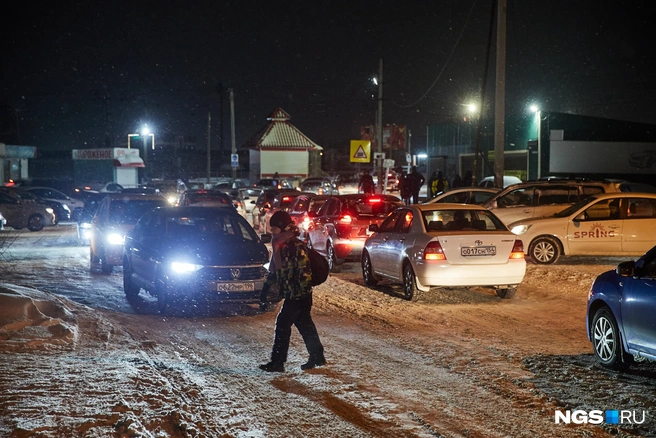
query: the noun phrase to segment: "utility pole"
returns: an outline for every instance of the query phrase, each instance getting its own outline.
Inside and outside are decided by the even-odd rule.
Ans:
[[[232,88],[229,89],[230,96],[230,100],[231,122],[231,153],[236,154],[235,126],[234,102],[234,93]],[[235,179],[237,174],[237,168],[232,166],[232,178]]]
[[[211,112],[208,112],[207,123],[207,159],[206,157],[207,163],[207,172],[206,176],[207,180],[207,184],[209,185],[211,180]]]
[[[495,187],[503,188],[504,163],[505,130],[504,128],[505,120],[505,73],[506,51],[506,0],[498,0],[497,23],[496,73],[495,110],[495,131],[494,154]]]
[[[381,58],[379,62],[378,92],[378,106],[376,126],[377,152],[378,151],[380,157],[383,150],[383,131],[382,122],[383,100],[383,59]],[[377,164],[377,169],[378,193],[384,193],[383,170],[383,159],[378,157],[376,164]]]

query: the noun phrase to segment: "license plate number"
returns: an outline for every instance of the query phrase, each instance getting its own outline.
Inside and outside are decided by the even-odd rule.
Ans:
[[[217,290],[218,292],[253,291],[255,290],[255,284],[251,282],[244,283],[217,283]]]
[[[478,247],[461,247],[461,256],[492,256],[496,255],[496,246],[480,246]]]

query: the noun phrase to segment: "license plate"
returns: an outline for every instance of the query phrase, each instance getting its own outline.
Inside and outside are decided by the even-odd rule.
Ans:
[[[492,256],[496,255],[496,246],[480,246],[478,247],[461,247],[461,256]]]
[[[251,291],[255,291],[255,284],[252,282],[247,282],[243,283],[217,283],[217,292]]]

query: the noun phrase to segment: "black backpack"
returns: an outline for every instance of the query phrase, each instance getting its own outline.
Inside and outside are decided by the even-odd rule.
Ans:
[[[330,269],[328,262],[322,255],[315,250],[311,248],[307,248],[311,271],[312,272],[311,285],[316,286],[321,284],[325,282],[328,277]]]

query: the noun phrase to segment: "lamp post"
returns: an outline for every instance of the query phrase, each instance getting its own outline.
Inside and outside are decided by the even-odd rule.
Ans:
[[[154,137],[154,133],[151,133],[147,125],[144,125],[141,131],[141,135],[143,139],[143,150],[144,154],[142,158],[144,163],[143,174],[143,182],[146,183],[147,181],[147,173],[148,175],[147,166],[147,159],[148,151],[147,147],[148,137],[152,137],[152,149],[154,149],[154,145],[155,141]]]

